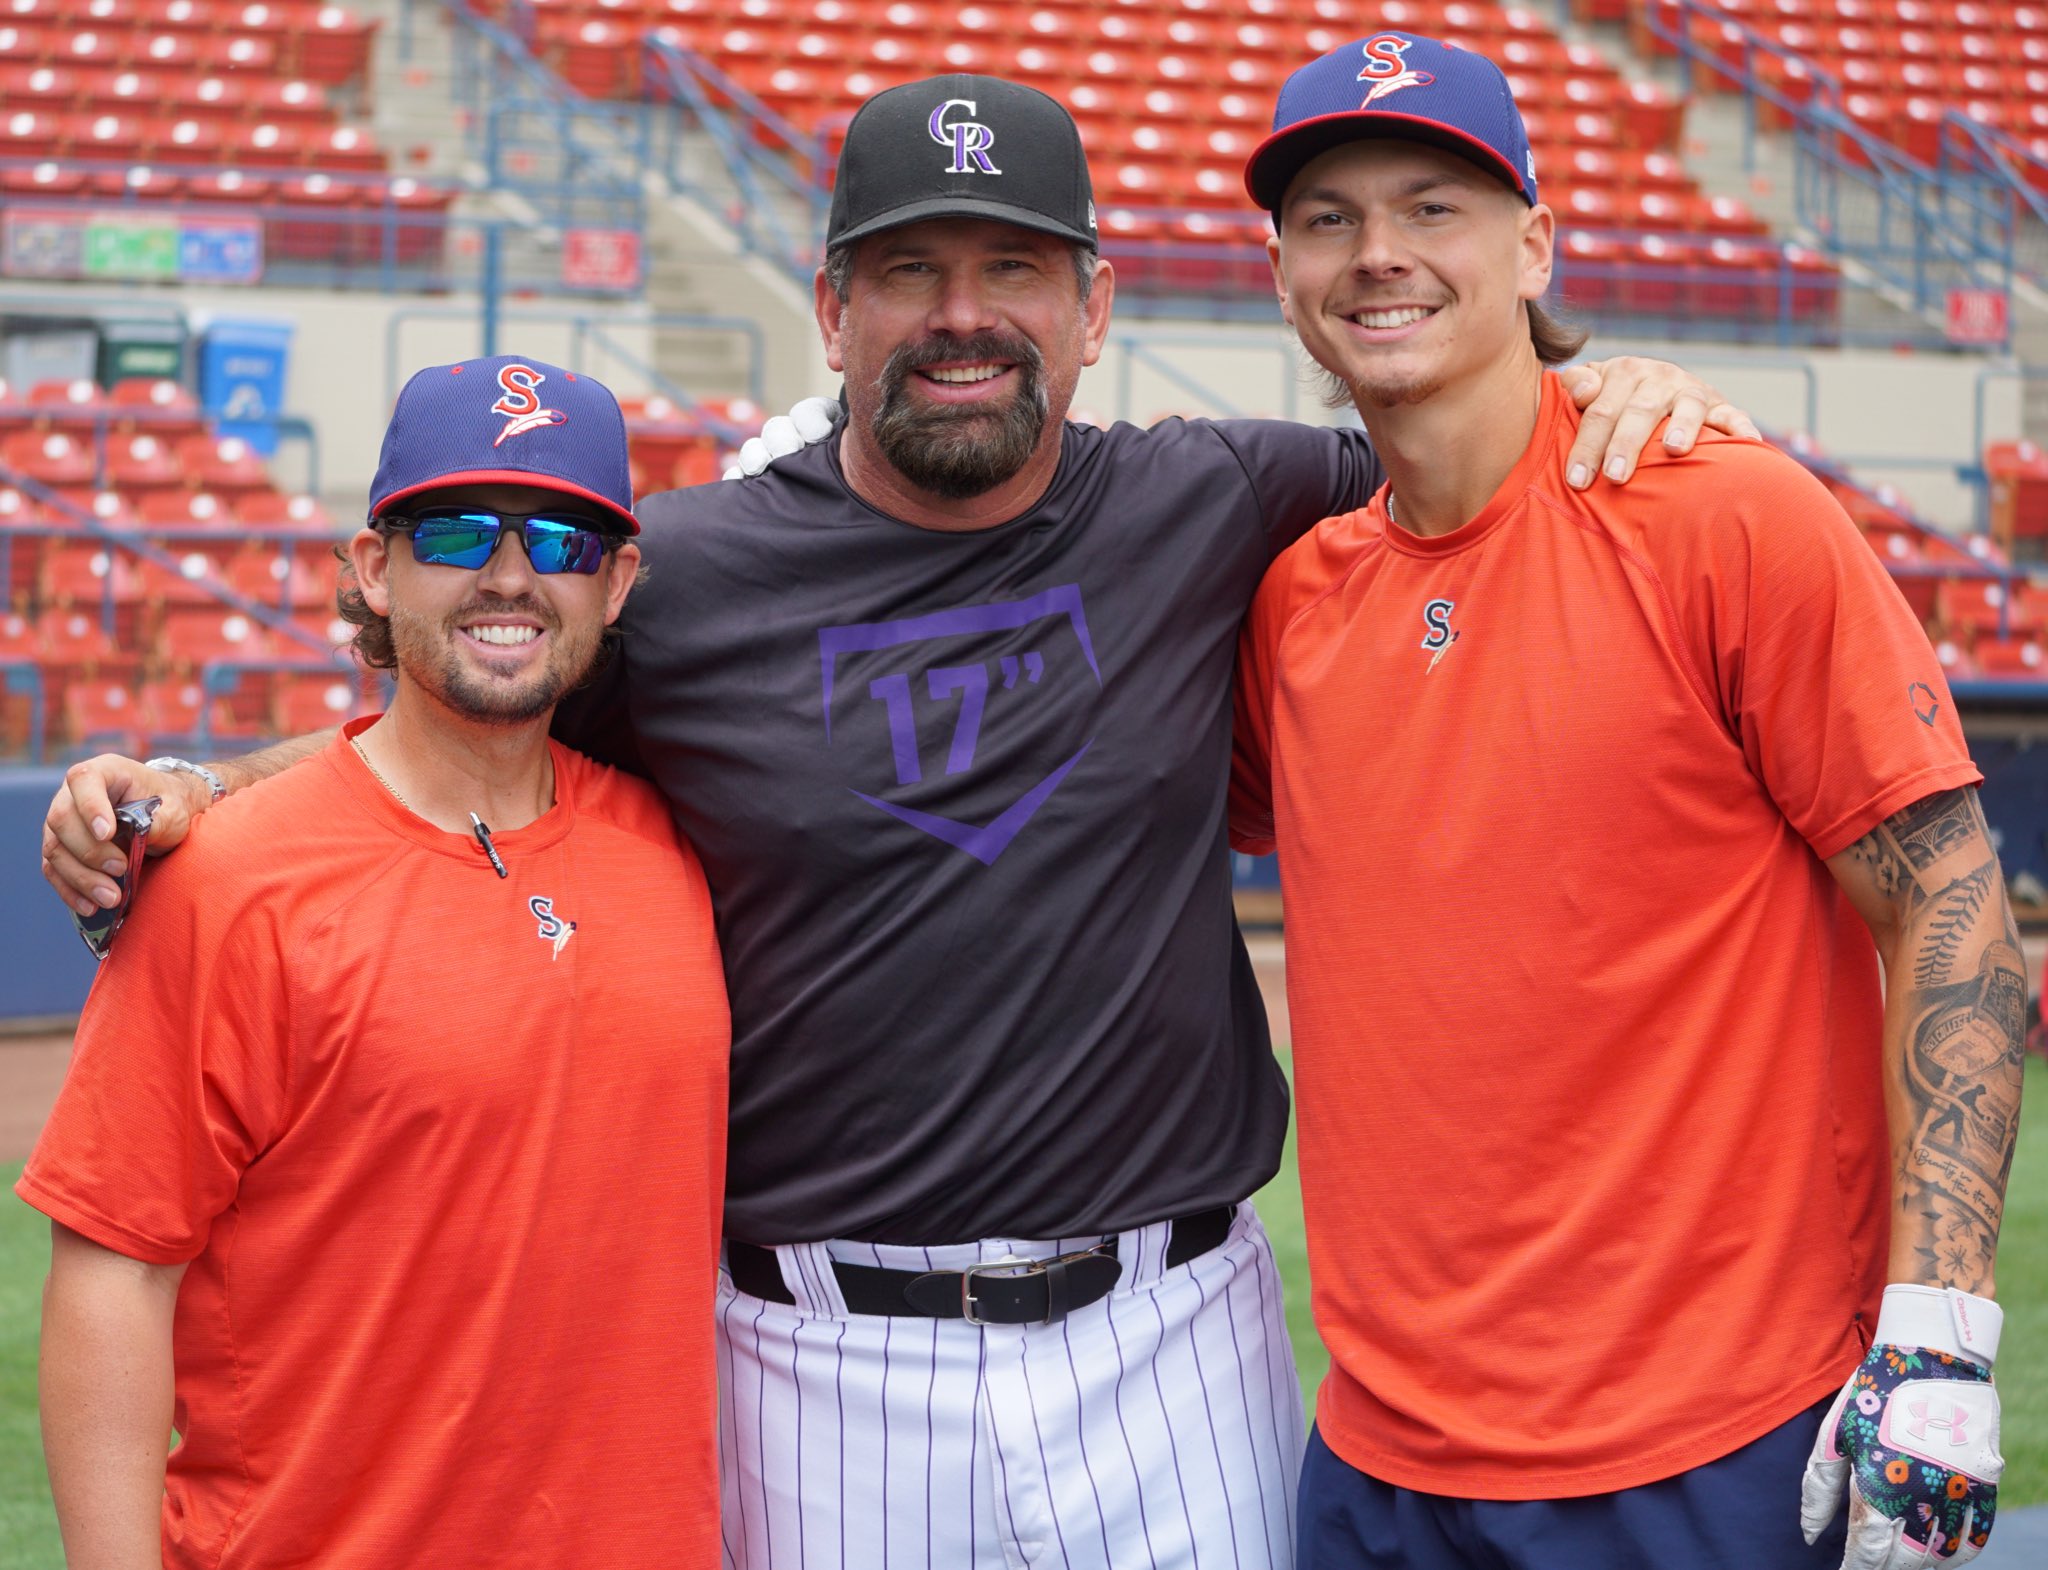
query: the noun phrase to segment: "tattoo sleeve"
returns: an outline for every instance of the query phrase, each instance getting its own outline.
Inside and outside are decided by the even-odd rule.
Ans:
[[[1891,1278],[1990,1293],[1994,1255],[2016,1138],[2024,1059],[2026,985],[2018,931],[1974,789],[1938,793],[1893,815],[1830,863],[1878,935],[1886,966],[1885,1074],[1894,1153]]]

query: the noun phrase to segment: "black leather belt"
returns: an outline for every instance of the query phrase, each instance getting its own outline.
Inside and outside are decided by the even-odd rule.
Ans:
[[[1106,1296],[1122,1275],[1115,1237],[1096,1247],[1050,1259],[1008,1259],[981,1263],[962,1270],[915,1272],[835,1261],[832,1266],[848,1311],[855,1314],[962,1319],[979,1324],[1049,1324]],[[737,1289],[757,1299],[793,1305],[774,1249],[730,1240],[726,1246],[728,1268]],[[1232,1204],[1173,1220],[1164,1264],[1171,1269],[1216,1248],[1227,1238],[1236,1208]]]

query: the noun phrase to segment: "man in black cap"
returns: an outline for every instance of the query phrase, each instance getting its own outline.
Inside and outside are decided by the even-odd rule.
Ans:
[[[720,1286],[726,1549],[736,1566],[860,1563],[1285,1566],[1303,1425],[1272,1255],[1246,1198],[1278,1169],[1288,1109],[1257,986],[1233,920],[1223,818],[1235,633],[1270,558],[1322,517],[1363,504],[1382,477],[1364,434],[1253,420],[1096,429],[1064,422],[1076,381],[1107,333],[1114,280],[1097,253],[1086,165],[1072,119],[1044,94],[987,77],[947,76],[878,94],[851,124],[816,293],[827,361],[846,377],[846,428],[750,481],[653,497],[641,509],[650,583],[628,606],[622,658],[557,720],[563,738],[658,781],[711,876],[734,1016],[726,1274]],[[1607,432],[1632,386],[1645,406],[1620,424],[1621,468],[1674,400],[1696,431],[1708,390],[1661,367],[1606,377]],[[75,814],[46,845],[54,883],[86,890]],[[1586,438],[1586,478],[1606,449]]]

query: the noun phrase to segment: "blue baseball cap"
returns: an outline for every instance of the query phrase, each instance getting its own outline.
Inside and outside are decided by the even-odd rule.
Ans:
[[[413,374],[401,391],[383,441],[379,465],[371,487],[370,516],[375,519],[418,493],[442,486],[508,484],[542,487],[603,506],[629,534],[637,534],[625,424],[614,395],[600,381],[527,357],[503,355],[432,367]]]
[[[1244,173],[1247,191],[1260,207],[1277,214],[1294,175],[1320,154],[1343,143],[1373,137],[1409,139],[1445,148],[1495,173],[1532,206],[1538,201],[1534,161],[1523,121],[1501,70],[1487,57],[1444,42],[1399,31],[1383,31],[1335,49],[1289,75],[1277,99],[1272,132],[1251,154]]]

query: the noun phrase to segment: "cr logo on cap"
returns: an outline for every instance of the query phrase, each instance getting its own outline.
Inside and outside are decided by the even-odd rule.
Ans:
[[[933,141],[952,149],[952,161],[946,172],[953,174],[970,174],[977,171],[994,175],[1003,172],[993,164],[986,150],[992,146],[993,132],[989,127],[968,118],[948,123],[946,117],[949,110],[964,108],[970,117],[978,111],[974,100],[947,100],[934,110],[928,123],[929,133]]]

